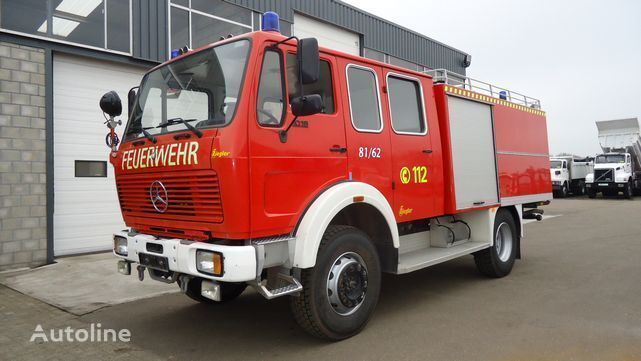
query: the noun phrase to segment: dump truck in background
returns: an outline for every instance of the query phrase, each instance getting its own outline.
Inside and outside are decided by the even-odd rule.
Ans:
[[[637,118],[620,119],[596,122],[600,146],[604,153],[595,156],[594,172],[586,176],[586,189],[590,198],[595,198],[597,194],[601,193],[605,196],[613,196],[622,193],[628,199],[641,192],[641,134]]]
[[[589,157],[581,158],[574,156],[558,156],[550,158],[550,171],[553,188],[554,197],[565,198],[570,192],[574,195],[583,195],[585,192],[585,180],[587,175],[593,173],[594,169],[593,163],[593,159]]]

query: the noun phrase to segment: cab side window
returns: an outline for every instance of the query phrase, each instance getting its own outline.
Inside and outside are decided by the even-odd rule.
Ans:
[[[279,51],[267,50],[264,55],[258,92],[257,107],[257,116],[259,124],[265,126],[281,126],[284,113],[284,90],[281,55]]]
[[[376,75],[372,69],[349,65],[347,71],[347,78],[351,117],[354,128],[359,131],[366,132],[379,132],[383,129],[380,110],[380,102]]]
[[[327,114],[333,114],[335,110],[332,77],[329,61],[321,60],[319,70],[319,78],[317,82],[304,85],[304,90],[305,94],[319,94],[323,101],[323,108],[322,113]],[[296,55],[292,53],[288,53],[286,58],[287,66],[288,95],[290,102],[292,98],[300,95],[300,88],[298,80],[298,68]]]
[[[425,134],[426,130],[426,123],[424,118],[423,103],[419,83],[415,80],[390,75],[388,78],[388,92],[391,116],[392,126],[395,132],[401,134]]]

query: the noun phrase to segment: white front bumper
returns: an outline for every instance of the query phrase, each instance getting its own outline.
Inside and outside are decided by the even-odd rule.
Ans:
[[[234,246],[220,245],[177,239],[158,239],[152,235],[139,234],[131,237],[125,232],[118,232],[113,235],[126,238],[128,247],[128,256],[123,256],[113,252],[118,257],[133,263],[139,263],[139,253],[145,253],[164,257],[168,259],[170,271],[177,272],[203,278],[225,282],[242,282],[255,280],[257,271],[256,252],[254,246]],[[198,249],[219,252],[224,256],[223,275],[219,277],[200,272],[196,266],[196,253]],[[162,253],[151,252],[147,250],[147,243],[162,245]]]

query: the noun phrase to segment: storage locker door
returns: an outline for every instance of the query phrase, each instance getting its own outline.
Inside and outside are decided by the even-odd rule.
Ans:
[[[473,101],[450,96],[448,100],[452,154],[456,207],[459,210],[490,205],[498,203],[498,187],[492,113],[491,106]]]

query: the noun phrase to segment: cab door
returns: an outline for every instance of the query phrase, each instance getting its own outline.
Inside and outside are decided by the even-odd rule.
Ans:
[[[384,113],[385,109],[381,97],[382,68],[366,63],[358,63],[351,60],[341,59],[341,64],[346,77],[342,85],[343,100],[345,104],[345,128],[347,139],[348,171],[351,180],[366,183],[375,187],[384,195],[391,206],[393,202],[393,196],[391,175],[392,171],[392,154],[390,144],[389,127],[386,123]]]
[[[341,104],[333,95],[339,93],[335,88],[337,82],[333,79],[336,67],[335,58],[321,53],[320,78],[316,83],[304,85],[305,94],[320,94],[324,102],[324,110],[318,114],[298,118],[288,131],[286,139],[281,140],[281,133],[295,120],[289,105],[291,98],[300,94],[300,88],[298,84],[295,47],[282,45],[277,48],[266,46],[259,54],[260,59],[255,70],[258,75],[253,89],[257,89],[248,123],[250,166],[250,181],[252,238],[291,232],[300,215],[314,198],[326,188],[347,178],[347,158],[344,152],[338,151],[346,146],[344,124],[341,114]]]
[[[439,214],[435,207],[435,201],[438,193],[443,191],[437,188],[440,183],[437,170],[433,168],[434,156],[440,152],[433,149],[428,126],[426,106],[427,102],[423,87],[422,79],[404,74],[389,71],[385,71],[385,86],[386,92],[385,101],[391,127],[390,136],[392,155],[392,171],[395,186],[394,195],[394,208],[398,222],[402,222],[431,217]]]

